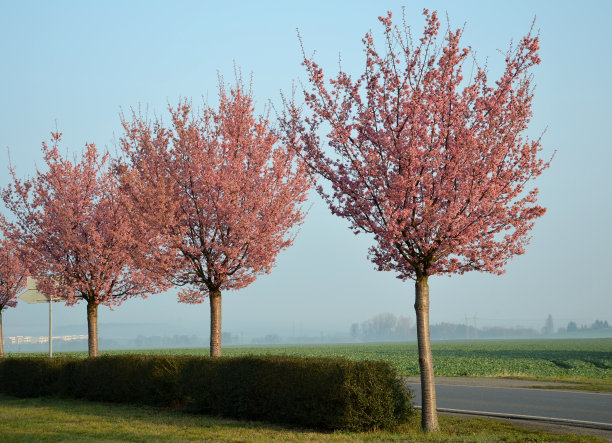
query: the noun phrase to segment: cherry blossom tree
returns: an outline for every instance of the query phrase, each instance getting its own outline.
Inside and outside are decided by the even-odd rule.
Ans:
[[[294,238],[294,228],[302,222],[304,215],[300,205],[306,200],[310,182],[305,165],[297,160],[296,154],[279,140],[267,117],[255,115],[252,95],[239,78],[228,94],[222,82],[219,87],[219,108],[214,109],[207,105],[200,111],[194,111],[187,101],[180,102],[176,108],[170,107],[171,127],[167,128],[159,120],[153,123],[135,114],[130,122],[124,119],[125,134],[121,141],[128,162],[118,167],[124,182],[124,190],[132,195],[140,217],[154,231],[167,240],[160,247],[160,263],[166,263],[164,275],[176,285],[183,286],[178,299],[186,303],[200,303],[210,298],[210,356],[221,356],[221,291],[244,288],[255,280],[258,275],[270,272],[280,251],[290,246]]]
[[[22,292],[25,286],[26,276],[26,271],[20,260],[17,248],[8,239],[4,233],[5,229],[5,223],[4,218],[0,214],[0,358],[4,357],[2,318],[2,314],[5,309],[9,307],[15,307],[17,304],[17,295]]]
[[[391,13],[379,18],[384,30],[384,51],[379,53],[369,32],[363,40],[366,61],[364,73],[355,80],[342,70],[327,86],[322,68],[305,53],[303,62],[308,72],[310,89],[304,91],[308,116],[292,101],[288,101],[282,124],[287,133],[285,139],[331,187],[318,189],[333,213],[349,220],[355,233],[372,233],[376,244],[369,249],[369,257],[379,270],[396,272],[398,279],[415,279],[415,304],[422,392],[422,427],[428,431],[438,430],[433,366],[429,330],[429,276],[459,274],[474,270],[502,274],[506,263],[515,255],[522,254],[535,220],[546,211],[535,203],[539,191],[527,187],[528,182],[541,174],[549,164],[539,159],[540,139],[532,140],[523,134],[530,120],[533,92],[530,68],[540,63],[538,37],[529,33],[506,53],[504,71],[494,85],[489,84],[486,70],[469,61],[470,49],[460,47],[461,30],[447,30],[442,44],[437,42],[440,24],[436,13],[425,10],[426,25],[422,38],[413,41],[409,26],[393,26]],[[327,141],[334,154],[322,148],[318,132],[327,128]],[[467,61],[474,74],[465,79],[463,73]]]
[[[31,275],[36,276],[38,289],[47,296],[64,301],[69,305],[82,301],[87,302],[88,343],[89,357],[98,356],[98,305],[117,306],[129,297],[142,296],[157,292],[169,286],[151,273],[144,252],[155,239],[146,231],[138,231],[128,208],[122,199],[117,180],[108,167],[108,154],[99,155],[94,144],[87,144],[80,161],[63,158],[58,151],[61,133],[52,133],[52,144],[43,143],[42,151],[48,171],[37,170],[35,178],[20,181],[12,168],[13,183],[1,193],[5,203],[16,219],[10,226],[11,240],[18,246]]]

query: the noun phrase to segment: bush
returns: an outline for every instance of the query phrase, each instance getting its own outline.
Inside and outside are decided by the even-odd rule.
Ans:
[[[180,406],[187,411],[326,429],[345,429],[357,431],[392,428],[405,421],[412,410],[409,396],[390,364],[383,362],[355,362],[342,359],[311,359],[291,357],[255,357],[221,358],[124,355],[81,359],[11,358],[0,361],[0,391],[6,394],[24,397],[31,396],[58,395],[93,400],[168,406]]]
[[[97,401],[105,401],[127,403],[137,403],[160,406],[179,405],[181,396],[181,388],[179,384],[179,375],[185,358],[156,356],[125,356],[105,356],[92,359],[72,361],[65,365],[62,376],[61,394],[66,396]]]
[[[409,398],[395,371],[386,362],[355,362],[342,359],[310,359],[287,357],[241,357],[225,359],[191,359],[184,368],[182,385],[188,389],[184,393],[185,406],[191,411],[212,414],[219,414],[231,417],[294,424],[316,428],[362,430],[392,428],[405,420],[411,411]]]
[[[17,397],[36,397],[53,395],[57,395],[59,390],[59,385],[60,373],[66,361],[65,359],[29,358],[5,358],[0,360],[0,392]]]

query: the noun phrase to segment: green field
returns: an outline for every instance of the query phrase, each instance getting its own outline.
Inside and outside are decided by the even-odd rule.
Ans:
[[[591,384],[599,383],[605,386],[612,386],[612,338],[598,339],[520,340],[442,341],[432,343],[436,376],[512,377],[575,381],[585,381]],[[249,354],[279,354],[318,357],[343,357],[354,360],[380,360],[389,361],[403,376],[414,376],[419,374],[416,342],[404,343],[358,344],[326,345],[305,345],[246,347],[226,347],[222,350],[225,356],[235,356]],[[208,348],[192,349],[164,349],[129,351],[103,351],[102,354],[136,353],[141,354],[169,354],[208,355]],[[57,353],[58,356],[85,356],[86,352],[80,353]],[[26,354],[12,354],[16,356]]]

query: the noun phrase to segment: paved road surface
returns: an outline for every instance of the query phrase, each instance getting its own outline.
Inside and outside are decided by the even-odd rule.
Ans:
[[[605,394],[574,391],[563,391],[539,389],[469,386],[458,386],[438,384],[436,387],[438,408],[532,416],[585,421],[612,424],[612,394]],[[407,383],[415,392],[415,405],[421,405],[420,383]]]

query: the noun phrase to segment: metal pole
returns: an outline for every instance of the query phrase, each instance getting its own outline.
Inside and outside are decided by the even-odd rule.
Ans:
[[[51,295],[49,298],[49,357],[52,358],[52,352],[53,354],[52,346],[53,348],[52,341],[53,343],[52,326],[52,311],[53,301]]]

